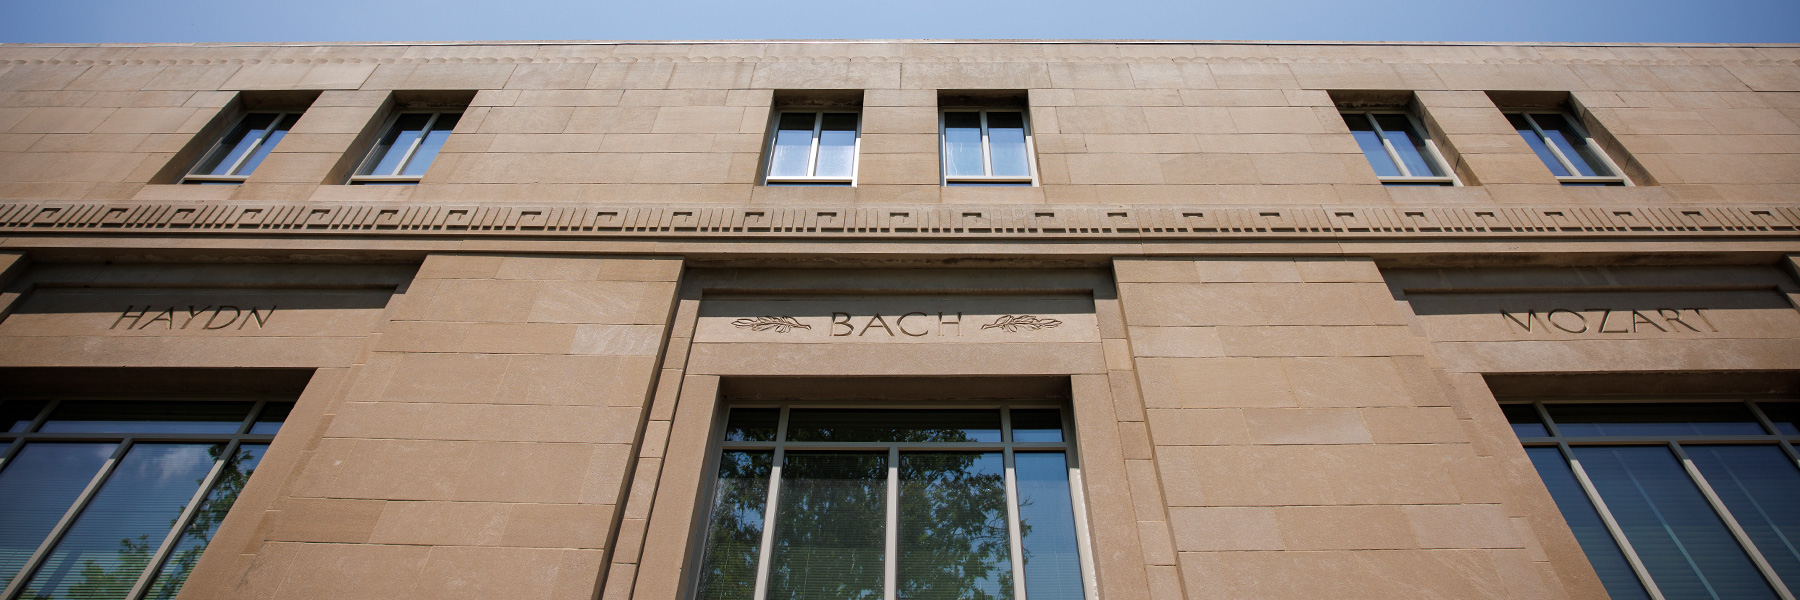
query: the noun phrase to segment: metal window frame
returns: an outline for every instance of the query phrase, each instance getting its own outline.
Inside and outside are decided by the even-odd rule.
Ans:
[[[251,173],[238,173],[243,165],[261,146],[281,123],[290,115],[301,115],[303,112],[285,111],[254,111],[246,113],[241,117],[217,139],[213,145],[190,169],[179,183],[243,183]],[[274,114],[274,118],[268,126],[260,130],[248,149],[231,164],[225,175],[216,175],[195,173],[207,160],[223,150],[223,142],[250,118],[261,114]]]
[[[1800,469],[1800,455],[1795,446],[1800,443],[1800,435],[1779,433],[1772,421],[1760,408],[1759,403],[1796,401],[1787,397],[1741,398],[1648,397],[1611,399],[1600,401],[1575,397],[1541,397],[1522,401],[1502,401],[1502,405],[1531,405],[1549,435],[1518,438],[1523,447],[1556,447],[1570,466],[1578,482],[1642,585],[1654,600],[1663,600],[1664,596],[1573,452],[1573,446],[1663,446],[1670,451],[1770,587],[1782,600],[1795,600],[1795,595],[1786,585],[1686,453],[1683,444],[1704,445],[1775,445]],[[1757,422],[1767,433],[1763,435],[1598,436],[1563,436],[1546,406],[1557,404],[1621,404],[1625,403],[1680,403],[1689,404],[1712,403],[1720,404],[1739,403],[1746,405]]]
[[[423,174],[414,176],[400,175],[412,161],[416,152],[431,132],[438,131],[435,127],[441,116],[448,114],[462,115],[464,110],[419,110],[397,111],[390,115],[385,122],[377,141],[350,177],[347,183],[351,185],[373,183],[418,183],[423,179]],[[411,142],[392,172],[385,174],[361,173],[366,170],[372,171],[389,152],[377,153],[379,147],[379,140],[392,133],[399,120],[405,116],[415,114],[431,114],[424,126],[419,137]]]
[[[786,449],[868,451],[887,449],[887,497],[884,550],[884,600],[898,600],[898,456],[901,452],[956,451],[1001,452],[1008,509],[1007,521],[1014,600],[1026,600],[1022,538],[1020,534],[1017,483],[1014,460],[1015,449],[1027,451],[1062,451],[1068,465],[1071,507],[1085,600],[1098,600],[1096,574],[1086,515],[1087,511],[1072,412],[1066,405],[1053,401],[1024,401],[960,403],[954,406],[914,402],[871,404],[805,401],[754,401],[722,403],[718,411],[700,493],[705,508],[697,511],[690,559],[694,562],[686,586],[689,598],[698,592],[706,535],[712,516],[712,500],[717,492],[719,456],[726,451],[773,451],[752,600],[767,600],[769,575]],[[786,442],[791,408],[903,410],[911,409],[1000,410],[1002,442]],[[772,408],[779,409],[775,441],[723,441],[720,435],[732,409]],[[1011,409],[1056,409],[1062,420],[1063,442],[1013,442]]]
[[[940,161],[940,185],[947,186],[959,184],[1028,184],[1032,187],[1040,186],[1039,171],[1036,164],[1035,144],[1031,116],[1028,107],[940,107],[938,117]],[[1017,112],[1021,114],[1024,131],[1028,176],[993,176],[991,144],[988,121],[988,112]],[[947,136],[945,117],[948,112],[975,112],[979,114],[983,172],[982,176],[962,175],[953,176],[949,174]]]
[[[773,111],[769,127],[770,134],[764,150],[765,159],[763,185],[802,184],[843,184],[856,187],[860,163],[861,133],[861,109],[857,107],[777,109]],[[775,144],[780,131],[778,127],[783,114],[806,114],[814,114],[814,122],[806,169],[807,176],[775,176],[769,174],[773,166]],[[856,115],[851,172],[848,177],[815,175],[822,133],[823,116],[828,113],[847,113]]]
[[[1592,184],[1615,185],[1630,187],[1635,185],[1589,133],[1579,120],[1569,113],[1560,111],[1549,111],[1509,110],[1502,113],[1521,116],[1532,129],[1542,143],[1571,176],[1554,176],[1561,184]],[[1554,114],[1563,118],[1588,147],[1598,150],[1595,154],[1602,162],[1599,166],[1611,172],[1610,176],[1590,176],[1574,175],[1580,171],[1562,150],[1550,141],[1542,128],[1534,117],[1534,114],[1543,115]]]
[[[1382,184],[1460,186],[1464,185],[1457,176],[1424,126],[1411,111],[1393,109],[1389,110],[1339,110],[1343,116],[1355,115],[1363,117],[1381,141],[1384,149],[1402,175],[1396,176],[1376,175]],[[1447,175],[1442,176],[1432,175],[1413,175],[1385,130],[1380,125],[1375,115],[1403,115],[1417,136],[1424,142],[1427,152],[1423,159],[1432,162]]]
[[[111,476],[119,463],[135,445],[142,443],[174,442],[226,444],[226,450],[210,469],[148,561],[126,597],[131,600],[143,598],[221,475],[226,463],[234,459],[238,448],[245,444],[271,444],[276,434],[249,434],[270,402],[291,402],[286,398],[272,400],[266,397],[223,397],[219,398],[187,399],[183,401],[249,401],[253,403],[234,434],[84,433],[37,432],[62,402],[101,399],[97,398],[49,398],[25,432],[0,432],[0,444],[6,444],[0,456],[0,471],[30,442],[111,442],[117,444],[110,455],[0,594],[0,599],[16,600],[36,573]],[[11,397],[5,401],[38,400],[43,398]]]

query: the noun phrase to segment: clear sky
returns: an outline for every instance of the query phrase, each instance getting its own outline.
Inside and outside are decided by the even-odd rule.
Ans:
[[[1100,39],[1487,41],[1619,42],[1800,42],[1800,0],[1034,0],[737,1],[727,0],[280,0],[0,0],[0,42],[293,42],[316,41],[768,39],[990,39],[1007,38]]]

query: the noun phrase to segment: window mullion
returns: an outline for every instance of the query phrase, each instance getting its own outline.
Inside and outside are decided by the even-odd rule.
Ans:
[[[441,113],[432,113],[422,128],[420,134],[410,144],[402,158],[391,172],[385,175],[398,176],[404,172],[408,164],[431,131],[433,126]],[[396,121],[396,129],[398,126],[398,121]]]
[[[1580,171],[1564,153],[1549,139],[1547,135],[1537,123],[1530,113],[1519,113],[1539,137],[1541,143],[1545,145],[1571,176],[1580,176]]]
[[[777,514],[784,456],[784,446],[781,442],[785,441],[789,411],[788,407],[782,406],[779,412],[776,443],[772,460],[771,471],[759,550],[753,596],[754,600],[766,600],[767,590]]]
[[[980,127],[983,167],[983,176],[989,177],[993,176],[991,161],[991,148],[988,121],[988,112],[985,110],[978,111]]]
[[[25,429],[9,444],[8,448],[0,451],[0,469],[4,469],[7,464],[11,461],[28,441],[28,434],[34,431],[44,423],[51,412],[60,403],[60,399],[52,399],[37,413]]]
[[[0,597],[9,599],[17,597],[25,585],[33,576],[50,552],[97,493],[99,489],[109,477],[132,444],[132,438],[125,438],[119,442],[114,451],[46,537],[23,565]]]
[[[898,576],[898,547],[899,493],[898,472],[899,452],[897,446],[890,446],[888,450],[886,524],[885,526],[884,600],[897,600]]]
[[[199,488],[174,523],[170,531],[150,559],[126,598],[132,600],[142,598],[186,529],[190,525],[224,469],[236,455],[240,442],[234,439],[226,445],[220,457],[202,480]],[[253,409],[250,418],[254,419],[258,413]],[[258,401],[257,406],[261,406],[264,401]]]
[[[1002,410],[1003,443],[1003,467],[1006,494],[1010,560],[1014,586],[1013,599],[1020,600],[1027,598],[1027,593],[1024,574],[1024,559],[1019,511],[1014,452],[1012,446],[1012,431],[1010,410]]]
[[[1397,169],[1404,178],[1413,176],[1386,133],[1372,113],[1362,113],[1377,134],[1382,143],[1384,149],[1395,164]]]
[[[1783,600],[1794,600],[1794,595],[1786,586],[1778,574],[1769,563],[1704,477],[1679,443],[1671,442],[1668,445],[1712,508],[1725,524],[1735,539],[1744,549],[1759,571]]]
[[[268,137],[273,129],[279,125],[286,113],[277,113],[269,125],[260,131],[256,138],[252,140],[250,144],[232,165],[226,170],[225,174],[234,176],[239,175],[238,171],[247,160]]]
[[[818,155],[820,148],[820,141],[822,130],[822,119],[824,112],[814,113],[815,119],[815,123],[812,130],[805,174],[810,177],[817,175],[816,171]]]
[[[1606,505],[1595,487],[1571,449],[1566,443],[1558,441],[1558,447],[1569,464],[1573,473],[1609,532],[1614,538],[1641,584],[1654,600],[1665,600],[1664,596],[1651,577],[1646,567]]]

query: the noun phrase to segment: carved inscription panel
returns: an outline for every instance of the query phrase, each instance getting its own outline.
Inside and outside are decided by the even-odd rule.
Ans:
[[[372,330],[390,294],[385,291],[361,290],[281,290],[94,288],[40,288],[33,291],[13,314],[0,324],[0,336],[160,336],[205,337],[278,336],[286,337],[361,336]]]
[[[783,297],[740,296],[710,297],[702,302],[694,340],[698,342],[829,343],[985,343],[1098,341],[1099,335],[1091,298],[1080,296],[1046,295],[969,296],[945,295],[890,295],[886,296],[815,296]]]
[[[1800,315],[1785,297],[1772,290],[1728,291],[1501,293],[1408,293],[1408,298],[1432,338],[1441,341],[1593,340],[1737,338],[1800,338]]]

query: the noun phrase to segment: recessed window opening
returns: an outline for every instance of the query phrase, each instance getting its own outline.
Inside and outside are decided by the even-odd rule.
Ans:
[[[183,585],[292,408],[293,402],[252,398],[196,401],[155,401],[140,399],[63,399],[51,398],[10,398],[0,402],[0,585],[4,598],[173,598]]]
[[[1561,112],[1537,111],[1521,111],[1506,114],[1508,121],[1562,184],[1576,186],[1627,186],[1631,184],[1576,120]]]
[[[300,117],[300,112],[251,112],[240,119],[189,172],[181,181],[185,184],[241,184],[279,143]]]
[[[767,153],[769,157],[765,180],[767,185],[854,185],[860,144],[860,113],[850,109],[784,110],[778,112]]]
[[[720,435],[716,477],[694,586],[696,598],[886,599],[937,598],[1080,599],[1090,597],[1091,558],[1087,556],[1077,463],[1064,410],[1048,406],[1026,405],[979,408],[867,409],[817,405],[745,404],[730,408]]]
[[[350,180],[350,184],[377,185],[405,185],[418,183],[442,148],[461,116],[461,111],[409,112],[394,114],[384,128],[384,132]]]
[[[1424,133],[1425,129],[1412,114],[1402,111],[1359,111],[1341,113],[1354,138],[1379,179],[1385,185],[1432,185],[1445,186],[1460,185],[1454,175],[1444,166],[1446,162],[1433,141]]]
[[[1033,144],[1027,111],[1017,109],[969,108],[965,109],[946,109],[941,112],[942,165],[945,185],[1036,185]]]
[[[1701,402],[1686,398],[1596,402],[1590,399],[1540,399],[1502,404],[1502,408],[1543,481],[1612,598],[1791,598],[1800,584],[1800,468],[1800,404],[1788,399]]]

